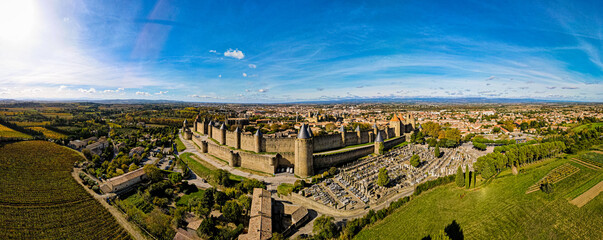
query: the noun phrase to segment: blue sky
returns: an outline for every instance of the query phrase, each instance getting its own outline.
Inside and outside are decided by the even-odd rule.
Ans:
[[[80,98],[101,99],[134,98],[214,102],[277,102],[358,98],[464,97],[529,98],[603,102],[603,1],[593,1],[483,1],[231,1],[50,1],[8,0],[0,2],[0,98],[18,98],[67,99]]]

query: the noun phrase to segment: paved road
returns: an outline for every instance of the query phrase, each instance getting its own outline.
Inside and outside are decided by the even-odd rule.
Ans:
[[[263,176],[247,172],[245,172],[227,165],[220,161],[215,159],[208,155],[200,152],[200,151],[192,141],[184,139],[180,133],[179,137],[186,147],[186,149],[178,154],[189,152],[194,154],[203,160],[211,164],[217,168],[225,170],[233,174],[241,176],[248,178],[254,178],[266,182],[268,190],[276,190],[277,186],[283,183],[288,183],[292,184],[299,179],[291,174],[278,174],[275,176]],[[207,137],[201,136],[202,139]]]
[[[104,207],[112,214],[117,221],[133,238],[143,240],[149,239],[142,234],[138,228],[124,218],[120,211],[119,211],[114,207],[108,204],[105,199],[109,195],[100,195],[91,190],[84,185],[79,177],[81,170],[76,168],[72,173],[72,177],[90,194]]]

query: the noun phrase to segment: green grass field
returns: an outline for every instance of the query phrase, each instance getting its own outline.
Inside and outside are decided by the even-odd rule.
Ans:
[[[553,193],[547,194],[540,191],[525,195],[527,187],[535,183],[553,169],[570,161],[561,158],[546,160],[541,164],[537,164],[524,168],[525,172],[515,176],[508,170],[504,171],[495,179],[484,185],[472,190],[457,188],[454,183],[439,187],[424,193],[382,220],[360,232],[355,239],[375,239],[375,235],[382,239],[419,239],[438,232],[454,221],[458,223],[462,229],[465,239],[600,239],[603,234],[603,195],[600,195],[581,208],[571,205],[568,201],[572,192],[598,177],[601,171],[595,171],[574,163],[570,164],[580,168],[579,172],[555,184]]]
[[[187,152],[180,155],[181,159],[185,162],[194,173],[210,182],[214,187],[216,183],[213,179],[214,172],[218,169],[211,164],[202,160],[197,157],[192,153]],[[245,179],[244,177],[232,174],[230,174],[229,177],[232,180],[237,181],[241,181]]]
[[[282,195],[289,195],[292,191],[294,186],[292,185],[294,184],[283,183],[278,186],[277,187],[277,192]]]
[[[175,141],[177,146],[177,150],[178,152],[182,152],[182,151],[186,150],[186,147],[180,139],[181,138],[175,138]]]
[[[189,200],[194,198],[201,197],[203,194],[204,190],[200,189],[196,192],[195,192],[182,196],[176,203],[177,206],[187,206]]]

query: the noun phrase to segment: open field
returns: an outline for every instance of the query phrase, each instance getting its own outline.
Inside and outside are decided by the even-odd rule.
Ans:
[[[546,160],[541,163],[524,168],[525,172],[515,176],[508,170],[504,171],[495,179],[484,186],[469,190],[458,188],[452,183],[426,192],[411,201],[383,220],[360,232],[356,239],[373,239],[375,235],[383,239],[419,239],[438,232],[454,221],[458,223],[462,229],[465,239],[599,239],[603,234],[603,200],[603,196],[599,195],[581,208],[569,203],[566,196],[575,189],[590,181],[594,177],[598,176],[599,172],[571,162],[567,159]],[[526,189],[541,179],[552,170],[567,163],[577,167],[580,171],[554,184],[554,190],[550,195],[540,191],[526,195]]]
[[[130,239],[129,235],[115,220],[107,210],[82,188],[71,175],[73,163],[82,158],[78,153],[67,148],[45,141],[24,141],[2,145],[0,149],[0,200],[0,239]]]
[[[31,139],[31,136],[27,134],[19,132],[5,126],[1,125],[0,126],[0,138],[14,138]]]

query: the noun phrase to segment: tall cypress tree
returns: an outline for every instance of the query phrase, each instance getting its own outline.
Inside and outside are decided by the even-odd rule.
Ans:
[[[465,178],[465,186],[468,190],[469,188],[471,183],[471,179],[470,172],[468,166],[469,165],[466,165]]]
[[[441,153],[440,152],[439,146],[436,145],[434,152],[435,157],[438,158],[439,158]]]
[[[458,166],[460,167],[458,167],[455,181],[458,187],[463,187],[465,185],[464,174],[461,165]]]
[[[476,182],[477,184],[476,179],[476,177],[477,173],[476,175],[475,170],[472,174],[473,180],[473,188],[477,187],[476,186]]]

